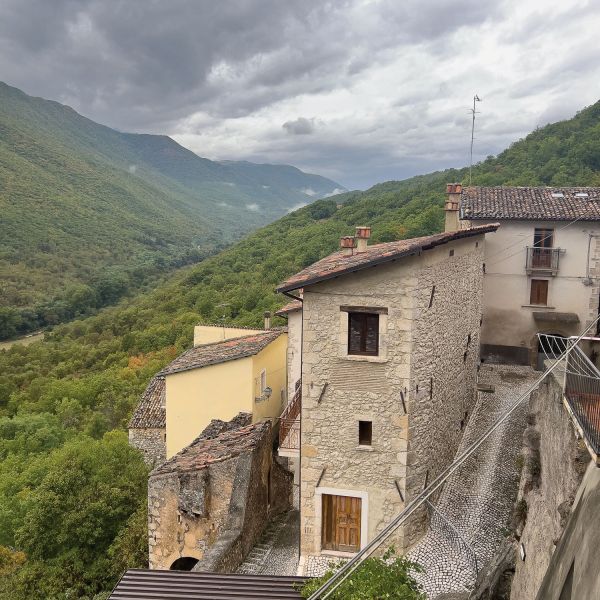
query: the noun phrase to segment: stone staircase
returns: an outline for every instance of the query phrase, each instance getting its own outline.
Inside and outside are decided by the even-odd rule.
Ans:
[[[240,574],[260,574],[268,563],[268,558],[272,551],[276,541],[286,526],[289,518],[289,511],[279,515],[269,522],[257,544],[254,547],[240,566],[236,572]]]

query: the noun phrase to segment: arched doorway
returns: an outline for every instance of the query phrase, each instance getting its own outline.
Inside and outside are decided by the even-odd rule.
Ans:
[[[198,559],[191,557],[180,557],[174,561],[169,570],[187,571],[191,571],[195,565],[199,562]]]
[[[547,358],[558,357],[563,353],[566,347],[567,339],[563,334],[559,333],[540,332],[541,337],[537,337],[537,349],[536,370],[540,371],[544,371],[544,362]]]

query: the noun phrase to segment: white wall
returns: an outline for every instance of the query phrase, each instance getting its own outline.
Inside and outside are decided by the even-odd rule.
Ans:
[[[482,344],[527,348],[536,346],[535,336],[538,331],[553,332],[569,335],[578,334],[598,313],[598,280],[594,278],[592,286],[585,285],[589,233],[600,236],[600,223],[579,222],[565,227],[569,222],[519,221],[502,221],[499,230],[486,236],[485,254],[486,272],[484,283],[484,317],[482,329]],[[560,256],[557,276],[528,275],[526,271],[526,246],[533,246],[534,228],[554,228],[553,246],[565,250]],[[531,278],[549,279],[548,305],[544,307],[529,305]],[[564,313],[576,313],[581,323],[573,324],[534,321],[532,314],[537,311]],[[590,250],[590,266],[593,276],[599,275],[600,259],[600,239],[592,238]],[[484,223],[476,220],[477,225]]]

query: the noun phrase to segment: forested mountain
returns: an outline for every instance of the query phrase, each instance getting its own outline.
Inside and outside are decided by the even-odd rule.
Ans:
[[[133,301],[105,309],[95,316],[56,327],[43,341],[0,353],[0,547],[0,600],[15,600],[70,597],[91,598],[110,587],[125,567],[145,565],[146,537],[144,467],[138,454],[129,448],[123,430],[139,396],[152,374],[192,343],[192,326],[199,321],[211,322],[221,317],[226,302],[229,320],[245,325],[260,325],[263,311],[276,308],[287,301],[272,292],[276,284],[292,273],[337,248],[339,235],[351,234],[355,225],[372,225],[374,242],[433,233],[442,229],[445,183],[466,180],[467,169],[443,171],[398,182],[386,182],[363,192],[353,192],[318,201],[263,228],[218,255],[180,271],[167,283]],[[600,185],[600,102],[578,114],[574,119],[541,128],[494,158],[489,158],[474,168],[474,183],[486,185]]]
[[[253,229],[280,217],[292,208],[336,191],[341,186],[333,181],[283,165],[224,164],[201,158],[166,136],[127,134],[99,125],[58,103],[31,96],[0,82],[0,338],[63,321],[95,307],[107,305],[154,274],[203,258]]]

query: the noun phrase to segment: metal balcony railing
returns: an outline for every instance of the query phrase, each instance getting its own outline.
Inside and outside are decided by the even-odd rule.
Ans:
[[[559,266],[559,258],[561,249],[559,248],[527,247],[526,269],[528,272],[539,271],[555,274],[558,272]]]
[[[279,422],[279,448],[289,450],[299,450],[300,440],[300,423],[301,403],[302,395],[300,382],[297,382],[295,394],[282,413]]]
[[[596,456],[600,456],[600,382],[597,378],[579,374],[567,373],[565,384],[565,397],[583,433],[586,440],[593,450]]]

